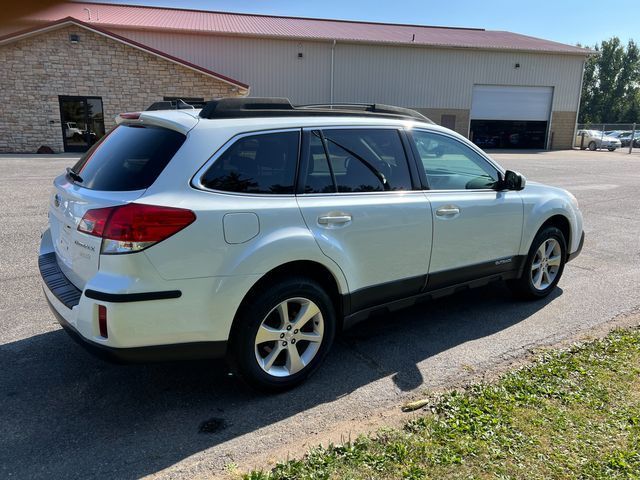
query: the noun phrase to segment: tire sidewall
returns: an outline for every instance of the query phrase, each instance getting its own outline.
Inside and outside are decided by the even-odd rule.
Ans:
[[[524,267],[523,276],[524,282],[530,294],[535,297],[542,298],[547,296],[557,285],[563,273],[566,262],[567,254],[567,250],[566,241],[561,231],[555,227],[548,227],[537,234],[533,241]],[[536,252],[542,243],[551,238],[559,242],[561,250],[561,265],[554,280],[548,287],[543,290],[539,290],[534,287],[531,275],[531,268]]]
[[[330,298],[320,285],[310,279],[302,278],[282,279],[271,287],[248,298],[238,313],[231,338],[231,356],[230,361],[243,379],[252,387],[268,391],[285,390],[299,384],[316,371],[326,356],[334,340],[336,329],[336,318],[335,309]],[[286,377],[276,377],[268,374],[259,366],[255,356],[255,339],[257,331],[263,320],[271,310],[284,300],[296,297],[302,297],[311,300],[319,307],[323,317],[324,327],[324,334],[321,346],[312,361],[302,370],[293,375]]]

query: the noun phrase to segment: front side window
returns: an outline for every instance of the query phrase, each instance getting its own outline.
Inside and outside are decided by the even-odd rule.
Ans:
[[[239,139],[221,155],[217,158],[213,164],[201,178],[201,183],[205,188],[222,191],[244,193],[275,194],[294,194],[294,180],[298,155],[299,141],[299,131],[290,131],[246,136]]]
[[[311,132],[308,155],[309,163],[305,184],[305,193],[354,192],[372,192],[406,190],[411,190],[411,180],[404,150],[397,129],[328,129],[321,132],[317,131]]]
[[[491,189],[498,180],[498,173],[494,167],[476,152],[461,142],[450,137],[429,132],[414,130],[412,135],[430,190],[437,190]]]

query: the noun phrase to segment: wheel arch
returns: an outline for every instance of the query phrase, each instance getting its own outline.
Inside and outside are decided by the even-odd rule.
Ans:
[[[571,247],[572,238],[571,221],[565,216],[561,214],[555,214],[547,219],[540,227],[537,231],[536,235],[543,229],[549,226],[552,226],[557,228],[562,232],[565,239],[566,246],[568,254]]]
[[[311,260],[294,260],[285,263],[273,268],[260,277],[250,288],[244,296],[236,312],[231,329],[232,335],[237,322],[238,314],[246,305],[250,298],[263,288],[267,288],[280,279],[295,275],[307,277],[319,283],[325,290],[332,300],[335,309],[338,331],[342,329],[345,308],[344,301],[348,296],[348,292],[341,286],[346,284],[345,279],[339,279],[335,273],[325,265],[317,261]]]

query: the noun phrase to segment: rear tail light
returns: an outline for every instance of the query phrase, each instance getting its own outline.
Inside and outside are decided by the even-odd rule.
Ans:
[[[191,211],[186,209],[132,203],[120,206],[95,209],[87,211],[78,225],[78,231],[104,239],[102,240],[101,254],[113,254],[137,252],[164,240],[183,229],[195,221],[196,215]]]
[[[98,319],[100,337],[101,336],[105,338],[108,338],[107,321],[107,311],[106,306],[102,305],[98,305]]]

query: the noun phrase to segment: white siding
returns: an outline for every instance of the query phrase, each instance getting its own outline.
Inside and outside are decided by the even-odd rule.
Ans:
[[[577,111],[582,69],[584,58],[579,56],[429,48],[337,43],[335,50],[335,101],[352,102],[378,102],[418,108],[471,109],[473,85],[513,85],[554,87],[553,111]],[[249,84],[252,96],[286,96],[296,103],[328,102],[330,98],[330,78],[331,42],[303,42],[295,40],[278,40],[126,30],[114,30],[114,32]],[[297,58],[300,51],[304,58]]]

